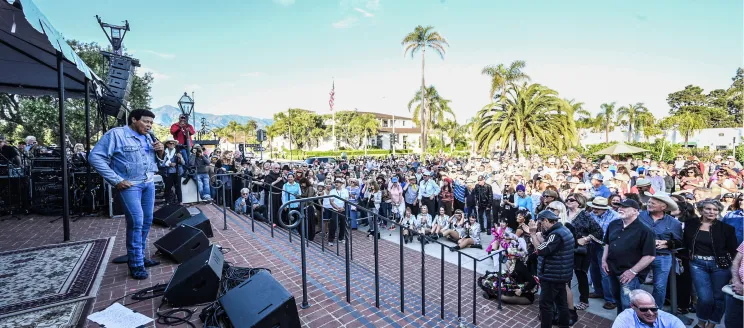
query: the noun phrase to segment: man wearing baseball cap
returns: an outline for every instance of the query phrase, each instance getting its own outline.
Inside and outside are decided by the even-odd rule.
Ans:
[[[575,241],[572,233],[561,223],[557,221],[561,218],[550,210],[544,210],[538,214],[537,220],[529,223],[531,241],[536,248],[536,252],[538,256],[538,263],[537,274],[539,278],[541,291],[539,304],[541,320],[541,327],[546,328],[552,327],[554,308],[558,310],[558,327],[569,327],[570,313],[568,307],[566,285],[571,281],[573,274],[574,245]],[[540,227],[542,232],[538,232],[538,223]]]
[[[640,206],[635,200],[627,199],[619,203],[618,213],[621,219],[610,222],[603,240],[606,245],[602,259],[602,270],[607,273],[610,284],[617,306],[617,314],[630,307],[630,291],[640,288],[639,273],[644,272],[656,257],[656,236],[650,228],[637,219],[639,215]]]
[[[651,264],[651,270],[653,270],[654,282],[653,296],[659,308],[663,307],[666,293],[668,279],[672,263],[672,259],[670,250],[678,248],[682,246],[682,225],[678,220],[667,213],[678,210],[677,204],[671,197],[666,194],[656,194],[651,196],[646,206],[647,210],[641,211],[639,215],[639,220],[649,227],[656,234],[656,257]]]
[[[429,213],[435,213],[435,206],[434,201],[435,197],[439,194],[440,188],[436,182],[431,178],[431,171],[425,171],[421,183],[418,194],[418,198],[421,206],[427,206]]]

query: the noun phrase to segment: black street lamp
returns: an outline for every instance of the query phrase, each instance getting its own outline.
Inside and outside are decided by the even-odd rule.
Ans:
[[[194,102],[192,98],[188,96],[188,95],[185,91],[183,95],[179,100],[178,105],[182,113],[182,114],[187,116],[187,124],[188,122],[188,118],[192,115],[194,107]],[[187,148],[187,153],[190,154],[191,152],[191,144],[189,141],[188,128],[185,132],[185,141]]]

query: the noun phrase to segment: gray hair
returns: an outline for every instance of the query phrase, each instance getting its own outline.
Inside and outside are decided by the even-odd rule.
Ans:
[[[28,145],[29,141],[34,140],[35,142],[36,138],[35,136],[27,136],[25,139],[25,141]]]
[[[711,205],[715,207],[716,207],[720,214],[722,212],[724,207],[723,206],[719,201],[712,199],[706,199],[696,203],[696,208],[697,206],[698,211],[702,212],[702,211],[706,205]]]
[[[645,296],[651,300],[653,301],[654,299],[653,295],[646,291],[647,290],[639,289],[635,289],[630,292],[630,301],[632,305],[642,297]]]
[[[240,190],[241,194],[244,193],[248,193],[251,191],[247,188],[243,188]]]

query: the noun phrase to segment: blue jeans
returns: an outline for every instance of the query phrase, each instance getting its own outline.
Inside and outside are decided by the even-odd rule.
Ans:
[[[656,303],[657,307],[662,308],[665,300],[667,284],[672,263],[672,259],[671,255],[657,255],[656,257],[650,266],[653,271],[653,284],[654,286],[652,294]]]
[[[210,190],[210,186],[209,175],[206,173],[196,174],[197,189],[202,199],[210,199],[211,197]]]
[[[601,266],[603,251],[603,246],[593,243],[589,246],[589,255],[590,265],[589,270],[595,295],[596,294],[602,295],[604,302],[615,303],[615,299],[613,296],[613,292],[611,288],[607,274],[602,271]]]
[[[620,283],[620,276],[609,276],[608,278],[612,291],[615,296],[615,302],[617,306],[617,314],[619,314],[625,309],[630,308],[630,291],[640,288],[640,282],[637,276],[632,279],[632,280],[625,284]]]
[[[725,317],[724,324],[725,322],[725,327],[729,328],[742,327],[742,322],[744,322],[743,307],[743,301],[737,299],[730,295],[726,295],[726,304]]]
[[[697,310],[696,314],[699,321],[704,322],[710,322],[715,324],[719,324],[723,315],[725,307],[725,293],[721,290],[731,280],[731,274],[730,269],[726,269],[718,268],[714,260],[707,261],[696,259],[692,259],[690,263],[691,275],[696,292],[698,297]]]
[[[155,188],[153,182],[138,184],[124,190],[118,192],[119,198],[122,204],[126,220],[126,247],[130,267],[144,266],[145,250],[147,243],[147,237],[152,223],[155,194]]]

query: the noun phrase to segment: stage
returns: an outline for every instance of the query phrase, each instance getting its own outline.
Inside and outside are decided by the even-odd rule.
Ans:
[[[457,325],[457,264],[445,263],[445,320],[440,320],[440,260],[430,255],[425,256],[426,315],[422,315],[421,282],[421,252],[404,246],[405,270],[404,284],[405,312],[400,312],[399,257],[400,248],[395,242],[380,240],[380,308],[375,308],[374,275],[374,258],[372,252],[372,240],[365,238],[366,232],[354,230],[353,245],[351,304],[346,303],[343,246],[337,256],[335,246],[322,252],[319,244],[311,242],[307,256],[309,308],[301,310],[302,292],[300,264],[299,238],[295,235],[290,243],[286,232],[277,228],[272,239],[269,226],[256,221],[254,233],[249,218],[227,211],[228,230],[223,230],[223,215],[221,209],[213,205],[195,206],[209,217],[215,235],[209,241],[231,250],[225,254],[225,260],[242,267],[262,267],[270,269],[273,275],[296,299],[303,327],[449,327]],[[126,265],[107,263],[94,303],[89,310],[95,312],[106,308],[116,299],[144,288],[169,281],[178,265],[155,254],[152,243],[170,230],[154,225],[150,233],[148,253],[163,264],[149,269],[150,279],[139,281],[129,278]],[[0,252],[61,243],[63,237],[62,226],[58,223],[49,223],[50,217],[36,216],[22,216],[20,220],[9,220],[0,223]],[[539,325],[537,304],[526,306],[504,305],[503,310],[498,311],[496,301],[484,299],[477,289],[477,327],[533,327]],[[71,242],[115,237],[111,258],[125,254],[125,222],[123,218],[87,217],[71,224]],[[463,268],[461,293],[462,317],[470,324],[473,314],[473,271]],[[574,327],[610,327],[611,321],[579,310],[580,320]],[[155,319],[155,311],[161,301],[159,297],[134,304],[129,308]],[[197,311],[190,321],[201,327]],[[86,327],[99,327],[87,320]],[[125,304],[134,302],[128,299]]]

